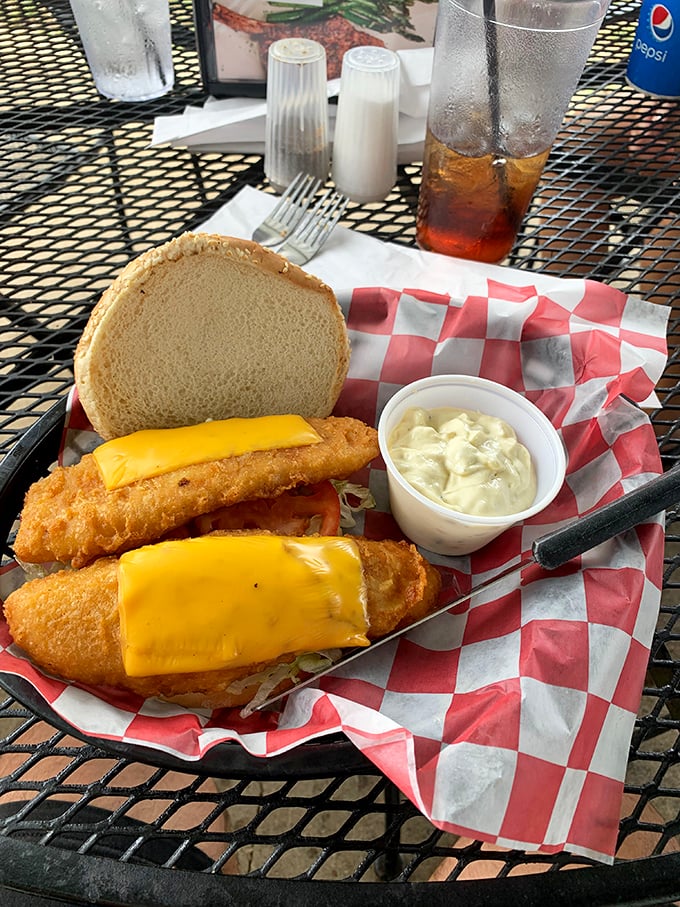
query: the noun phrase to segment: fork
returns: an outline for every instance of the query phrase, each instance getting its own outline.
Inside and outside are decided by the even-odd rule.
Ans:
[[[347,207],[349,199],[335,190],[327,189],[312,209],[306,212],[297,226],[277,251],[291,262],[298,265],[303,265],[313,257],[319,251],[326,241]]]
[[[322,181],[312,176],[301,172],[297,175],[285,190],[275,208],[255,230],[252,235],[253,240],[265,246],[274,246],[280,244],[300,222],[311,203]]]

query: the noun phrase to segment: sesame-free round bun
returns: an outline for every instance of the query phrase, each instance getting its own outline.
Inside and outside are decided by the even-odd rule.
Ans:
[[[307,417],[325,417],[330,413],[340,393],[349,366],[349,344],[346,325],[332,289],[277,254],[251,241],[211,234],[187,233],[132,260],[104,293],[92,312],[74,355],[75,380],[82,405],[94,428],[105,440],[148,428],[175,427],[215,419],[294,413]]]

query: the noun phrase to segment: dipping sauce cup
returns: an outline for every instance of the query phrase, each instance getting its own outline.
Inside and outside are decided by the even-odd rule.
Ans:
[[[510,527],[540,512],[554,499],[563,484],[566,470],[566,456],[559,434],[546,416],[533,404],[519,393],[490,380],[464,375],[442,375],[425,378],[405,386],[388,401],[381,414],[378,426],[380,450],[386,465],[391,509],[396,521],[406,536],[416,544],[432,552],[445,555],[464,555],[480,549]],[[431,409],[448,407],[476,412],[501,419],[513,428],[519,441],[528,449],[536,472],[537,488],[533,503],[519,512],[498,516],[477,516],[456,511],[425,496],[406,480],[397,468],[389,451],[390,436],[409,408]]]

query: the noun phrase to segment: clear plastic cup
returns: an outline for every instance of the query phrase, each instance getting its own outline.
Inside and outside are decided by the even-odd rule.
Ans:
[[[271,44],[268,55],[264,171],[271,185],[279,191],[283,191],[300,171],[326,181],[328,174],[330,157],[328,131],[328,113],[326,55],[324,47],[316,41],[300,38],[285,38]]]
[[[139,102],[159,97],[171,90],[174,84],[174,75],[168,0],[70,0],[71,6],[96,88],[104,97],[127,102]]]
[[[500,262],[509,254],[609,4],[608,0],[439,0],[431,86],[415,238],[422,249],[485,262]]]
[[[378,424],[379,445],[386,466],[391,512],[404,534],[416,544],[433,552],[446,555],[463,555],[478,550],[510,527],[540,512],[555,498],[565,480],[566,456],[559,434],[542,411],[520,394],[498,383],[473,376],[457,375],[440,375],[419,380],[402,388],[385,405]],[[474,411],[502,419],[514,429],[519,441],[528,449],[536,472],[537,488],[533,503],[527,508],[512,514],[495,517],[466,514],[438,504],[421,493],[402,476],[389,453],[388,442],[392,432],[407,410],[414,407],[428,408],[451,407]]]

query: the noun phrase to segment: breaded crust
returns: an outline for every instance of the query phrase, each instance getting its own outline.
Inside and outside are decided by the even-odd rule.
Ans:
[[[117,559],[103,558],[78,571],[65,570],[27,583],[11,594],[5,602],[5,614],[14,641],[43,669],[66,679],[97,686],[109,686],[127,689],[146,697],[159,697],[192,707],[220,708],[241,705],[252,700],[255,686],[236,692],[227,691],[232,681],[249,676],[266,667],[265,663],[238,669],[137,678],[127,677],[123,666],[117,605]],[[376,639],[431,612],[436,607],[440,586],[440,574],[419,555],[415,547],[405,542],[368,540],[357,537],[367,590],[368,637]]]
[[[342,479],[364,466],[378,455],[377,432],[363,422],[347,417],[308,420],[322,438],[322,442],[307,447],[253,452],[241,456],[190,466],[110,491],[105,490],[94,456],[87,454],[76,465],[58,468],[32,485],[27,492],[14,546],[15,556],[27,563],[61,562],[79,568],[97,557],[119,553],[154,541],[195,517],[244,500],[272,497],[300,484],[312,484],[330,478]]]

